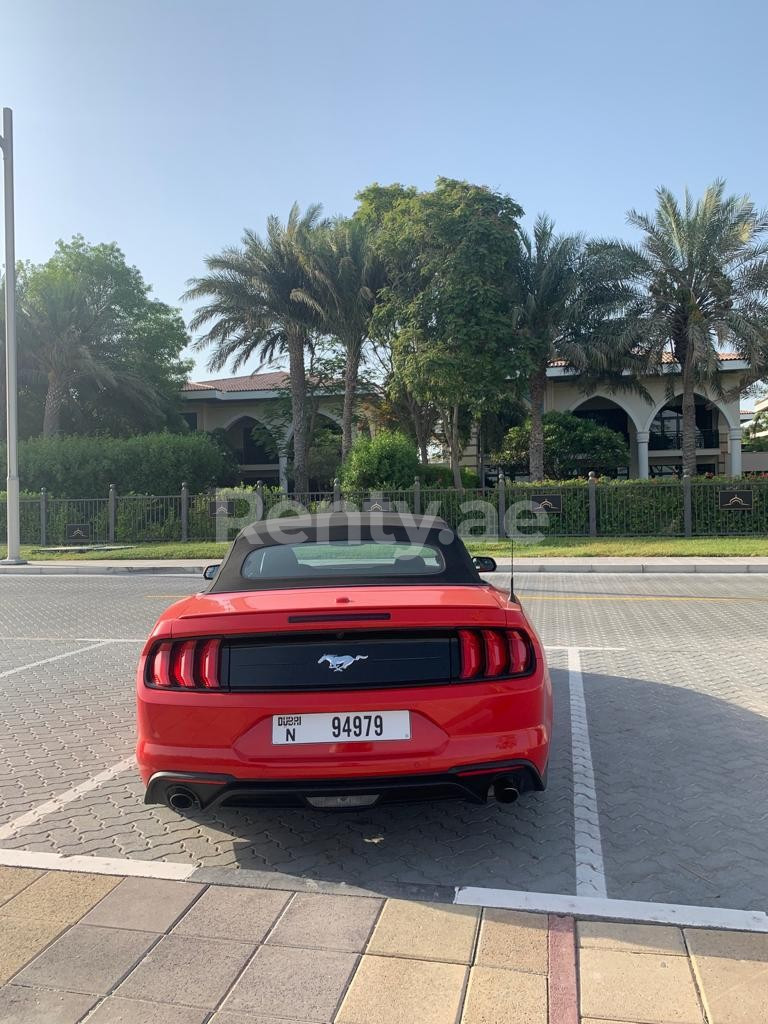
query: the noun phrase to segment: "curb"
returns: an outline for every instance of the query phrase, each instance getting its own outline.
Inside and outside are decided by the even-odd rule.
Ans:
[[[567,562],[532,561],[516,560],[514,564],[516,573],[568,573],[572,574],[593,573],[607,574],[642,573],[646,574],[685,573],[711,574],[716,573],[747,574],[768,574],[768,562],[750,563],[719,562],[714,560],[707,562],[692,562],[686,559],[678,562],[634,562],[596,563],[574,559]],[[0,565],[0,575],[81,575],[85,576],[102,575],[160,575],[171,576],[186,575],[201,576],[206,564],[192,565],[101,565],[97,562],[88,562],[81,565],[64,564],[60,566],[49,564]],[[505,573],[510,571],[510,563],[498,561],[499,572]]]
[[[186,566],[161,565],[145,566],[130,565],[120,566],[110,565],[102,566],[97,563],[85,563],[81,565],[37,565],[30,563],[24,565],[8,566],[0,566],[0,575],[88,575],[113,575],[117,576],[128,575],[151,575],[164,576],[191,575],[202,576],[204,565]]]

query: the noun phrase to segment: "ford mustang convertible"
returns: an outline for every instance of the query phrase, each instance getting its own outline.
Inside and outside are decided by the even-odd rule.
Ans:
[[[470,557],[461,539],[440,519],[371,511],[263,520],[239,533],[221,566],[207,569],[208,589],[171,605],[158,619],[142,652],[137,677],[138,727],[137,760],[149,803],[164,803],[183,813],[219,805],[294,805],[330,809],[367,808],[379,803],[458,797],[484,803],[490,795],[505,803],[545,786],[552,719],[551,683],[540,641],[517,600],[492,587],[478,572],[495,570],[493,559]]]

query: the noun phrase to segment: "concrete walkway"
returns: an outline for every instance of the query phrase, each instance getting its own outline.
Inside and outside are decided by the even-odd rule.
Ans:
[[[768,573],[768,557],[763,556],[747,557],[604,557],[536,558],[515,557],[515,572],[619,573]],[[115,574],[182,574],[201,575],[206,565],[215,564],[216,560],[184,559],[152,560],[78,560],[33,561],[21,566],[0,566],[0,574],[110,575]],[[512,561],[507,558],[496,558],[499,571],[508,572]]]
[[[764,1019],[768,998],[768,934],[579,920],[569,917],[370,897],[216,885],[148,878],[0,867],[0,1020],[5,1024],[347,1024],[663,1024],[755,1024]]]

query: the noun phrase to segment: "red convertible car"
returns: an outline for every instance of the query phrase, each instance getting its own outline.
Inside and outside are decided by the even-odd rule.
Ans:
[[[182,813],[221,804],[365,808],[378,803],[457,796],[484,803],[491,793],[501,802],[512,802],[520,793],[545,787],[552,718],[551,684],[540,641],[517,600],[501,593],[478,575],[496,568],[493,559],[471,558],[460,538],[441,520],[388,513],[334,513],[263,521],[240,532],[220,567],[207,569],[208,589],[174,604],[160,616],[141,654],[137,682],[138,720],[137,760],[149,803],[165,803]]]

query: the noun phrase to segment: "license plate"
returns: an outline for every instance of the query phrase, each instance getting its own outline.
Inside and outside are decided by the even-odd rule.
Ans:
[[[371,742],[393,740],[407,740],[411,738],[410,711],[373,711],[367,712],[276,715],[272,719],[272,744],[332,743],[341,742]]]

